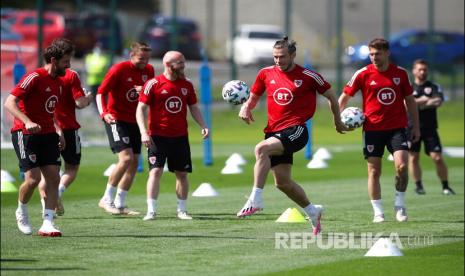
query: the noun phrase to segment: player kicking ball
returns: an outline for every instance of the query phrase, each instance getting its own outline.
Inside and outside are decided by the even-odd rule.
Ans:
[[[252,112],[263,93],[267,91],[268,122],[265,130],[265,139],[255,146],[254,186],[247,201],[241,210],[237,213],[238,218],[253,215],[263,209],[263,201],[262,194],[268,172],[272,171],[276,187],[302,208],[308,216],[312,226],[313,234],[317,235],[321,230],[321,219],[323,212],[323,206],[311,204],[305,192],[291,177],[291,172],[293,161],[293,154],[303,148],[307,143],[309,138],[307,128],[305,124],[314,114],[316,107],[316,98],[318,93],[328,99],[337,132],[343,133],[349,129],[341,122],[338,102],[330,88],[330,84],[319,74],[311,70],[306,69],[294,63],[296,55],[296,43],[285,37],[274,44],[272,51],[275,65],[260,70],[252,87],[250,97],[242,106],[238,116],[248,124],[254,121]]]

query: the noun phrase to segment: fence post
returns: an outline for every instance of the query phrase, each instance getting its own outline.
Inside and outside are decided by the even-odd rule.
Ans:
[[[208,58],[206,53],[204,49],[202,49],[202,56],[203,60],[199,70],[200,78],[201,102],[203,107],[202,111],[205,122],[210,132],[209,138],[203,140],[204,156],[204,166],[210,166],[213,164],[212,151],[212,136],[211,113],[211,105],[212,101],[211,90],[211,70],[208,64]]]
[[[304,154],[305,158],[309,160],[312,158],[312,119],[308,119],[310,120],[307,120],[306,124],[308,131],[308,137],[309,137]],[[312,69],[310,58],[308,51],[307,49],[305,52],[304,63],[304,67],[307,69]]]

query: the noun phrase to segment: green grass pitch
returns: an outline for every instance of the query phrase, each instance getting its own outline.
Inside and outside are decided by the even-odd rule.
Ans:
[[[210,182],[220,195],[212,198],[189,197],[187,207],[195,220],[182,222],[175,217],[176,202],[173,174],[164,173],[158,207],[159,215],[156,220],[148,222],[142,221],[143,215],[135,217],[110,216],[96,206],[107,182],[102,172],[117,159],[107,147],[83,148],[83,157],[80,174],[75,182],[64,194],[65,216],[57,218],[56,223],[63,233],[62,238],[44,238],[35,234],[41,222],[39,197],[36,191],[30,204],[30,216],[35,233],[31,236],[22,235],[16,227],[14,215],[17,199],[17,193],[1,193],[1,275],[394,275],[464,275],[464,159],[446,157],[451,185],[458,194],[454,196],[443,196],[431,160],[421,154],[426,195],[417,196],[411,182],[406,197],[409,219],[406,223],[396,223],[393,209],[394,191],[392,162],[383,159],[382,191],[387,221],[382,224],[372,224],[372,210],[367,196],[366,179],[366,165],[361,153],[361,130],[339,136],[335,131],[325,104],[320,106],[314,120],[314,149],[325,146],[333,155],[327,169],[313,170],[305,168],[309,160],[304,159],[302,151],[295,155],[293,178],[304,187],[312,202],[325,205],[326,211],[322,221],[323,229],[322,239],[327,242],[331,233],[354,233],[357,242],[364,233],[382,233],[386,236],[396,232],[402,243],[403,257],[368,258],[363,256],[368,249],[333,248],[323,249],[312,243],[308,248],[285,249],[275,247],[275,233],[305,233],[311,231],[308,223],[275,223],[276,219],[288,208],[297,206],[274,187],[270,175],[264,192],[265,210],[261,213],[246,219],[236,219],[235,214],[242,206],[251,189],[254,144],[261,139],[264,120],[263,112],[258,111],[255,126],[247,126],[238,119],[236,109],[215,111],[213,137],[214,165],[206,168],[202,162],[202,149],[198,127],[190,121],[194,172],[189,176],[191,188],[190,194],[203,182]],[[444,146],[463,146],[463,102],[445,103],[440,110],[440,133]],[[135,182],[128,196],[128,206],[142,212],[146,212],[145,191],[147,172],[145,163],[145,171],[137,174]],[[243,168],[245,173],[225,176],[220,173],[228,156],[235,152],[241,153],[248,162]],[[1,166],[17,178],[17,160],[12,150],[2,150]]]

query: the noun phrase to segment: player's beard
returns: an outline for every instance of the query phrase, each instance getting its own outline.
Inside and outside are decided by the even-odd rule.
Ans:
[[[185,76],[184,69],[176,69],[172,68],[172,73],[176,78],[177,79],[185,79]]]
[[[66,72],[66,68],[62,68],[58,67],[56,69],[56,75],[61,77],[65,76]]]

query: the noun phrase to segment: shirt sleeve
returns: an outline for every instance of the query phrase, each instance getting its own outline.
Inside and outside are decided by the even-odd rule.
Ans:
[[[198,100],[197,97],[195,89],[191,84],[189,88],[189,93],[187,99],[187,105],[192,105],[196,104]]]
[[[73,97],[74,100],[76,100],[80,98],[85,96],[85,94],[83,90],[79,76],[75,71],[71,76],[71,90]]]
[[[313,71],[312,70],[309,74],[312,80],[313,79],[316,91],[320,94],[322,94],[326,92],[327,90],[331,88],[331,84],[324,79],[320,74]]]
[[[407,71],[404,70],[404,76],[402,78],[403,87],[404,96],[408,96],[413,94],[413,88],[410,82],[410,80]]]
[[[265,78],[266,76],[264,70],[260,70],[253,84],[251,89],[251,93],[261,96],[264,92],[266,90],[265,83]]]
[[[156,79],[152,79],[144,83],[142,90],[142,93],[139,93],[139,102],[141,102],[145,104],[150,105],[150,102],[152,102],[154,98],[154,91],[156,88],[157,84],[157,80]]]
[[[25,75],[11,92],[11,94],[15,96],[20,99],[24,99],[32,89],[37,79],[38,75],[36,72],[31,72],[33,73],[27,74]]]
[[[360,69],[353,75],[351,79],[346,85],[343,90],[344,93],[350,96],[354,96],[358,91],[362,89],[363,75],[362,73],[361,73],[363,69]]]

